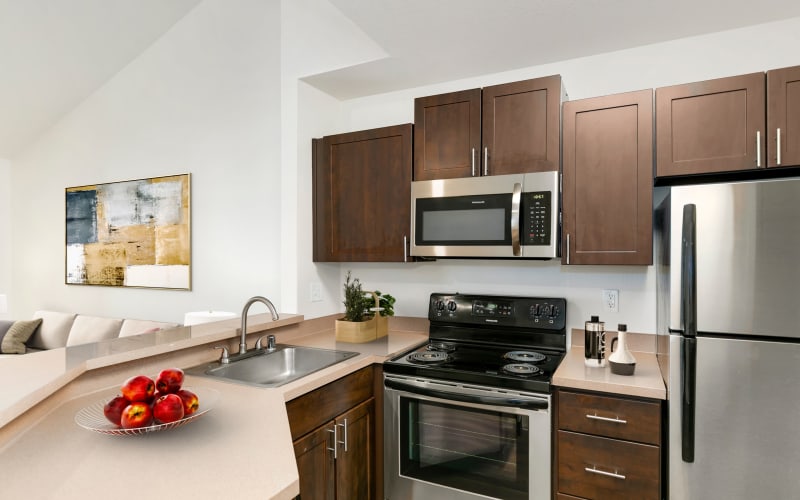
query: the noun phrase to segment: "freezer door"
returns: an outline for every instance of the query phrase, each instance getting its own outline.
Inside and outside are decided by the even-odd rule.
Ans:
[[[669,325],[672,330],[681,330],[681,268],[680,264],[683,206],[694,203],[696,210],[697,332],[702,333],[741,334],[800,337],[800,199],[800,179],[766,181],[673,187],[671,192],[670,243],[670,314]]]
[[[669,498],[677,500],[737,499],[780,499],[797,498],[800,493],[800,381],[800,344],[697,337],[694,451],[694,462],[688,463],[682,459],[682,411],[681,336],[670,336],[669,473]]]

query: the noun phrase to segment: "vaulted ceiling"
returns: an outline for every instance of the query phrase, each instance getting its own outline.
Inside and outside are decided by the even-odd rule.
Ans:
[[[654,0],[328,0],[386,52],[384,58],[306,78],[310,83],[342,99],[535,65],[793,17],[800,16],[800,2],[790,0]],[[0,158],[10,158],[54,124],[57,120],[79,104],[146,49],[201,1],[199,0],[0,0]]]

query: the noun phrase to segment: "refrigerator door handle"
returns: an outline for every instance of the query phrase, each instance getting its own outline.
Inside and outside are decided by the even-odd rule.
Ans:
[[[684,462],[693,463],[695,456],[695,423],[696,371],[696,338],[688,337],[681,338],[681,367],[682,387],[681,408],[681,440],[682,458]]]
[[[696,221],[696,205],[687,203],[683,208],[681,259],[681,319],[683,334],[681,341],[681,376],[682,380],[681,413],[681,426],[682,458],[684,462],[694,463],[695,449],[696,373],[697,325]]]
[[[681,257],[681,328],[685,337],[696,337],[697,331],[697,298],[696,247],[696,205],[687,203],[683,208]]]

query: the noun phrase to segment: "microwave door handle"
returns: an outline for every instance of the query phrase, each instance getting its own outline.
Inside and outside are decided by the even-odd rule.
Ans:
[[[512,198],[510,220],[511,235],[513,256],[519,256],[521,255],[519,227],[520,221],[520,209],[522,186],[520,183],[514,183]]]

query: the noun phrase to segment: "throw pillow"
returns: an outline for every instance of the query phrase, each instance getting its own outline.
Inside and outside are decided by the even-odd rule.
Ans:
[[[25,344],[42,322],[41,318],[33,320],[12,322],[8,321],[0,321],[0,353],[5,354],[23,354],[27,351]]]

